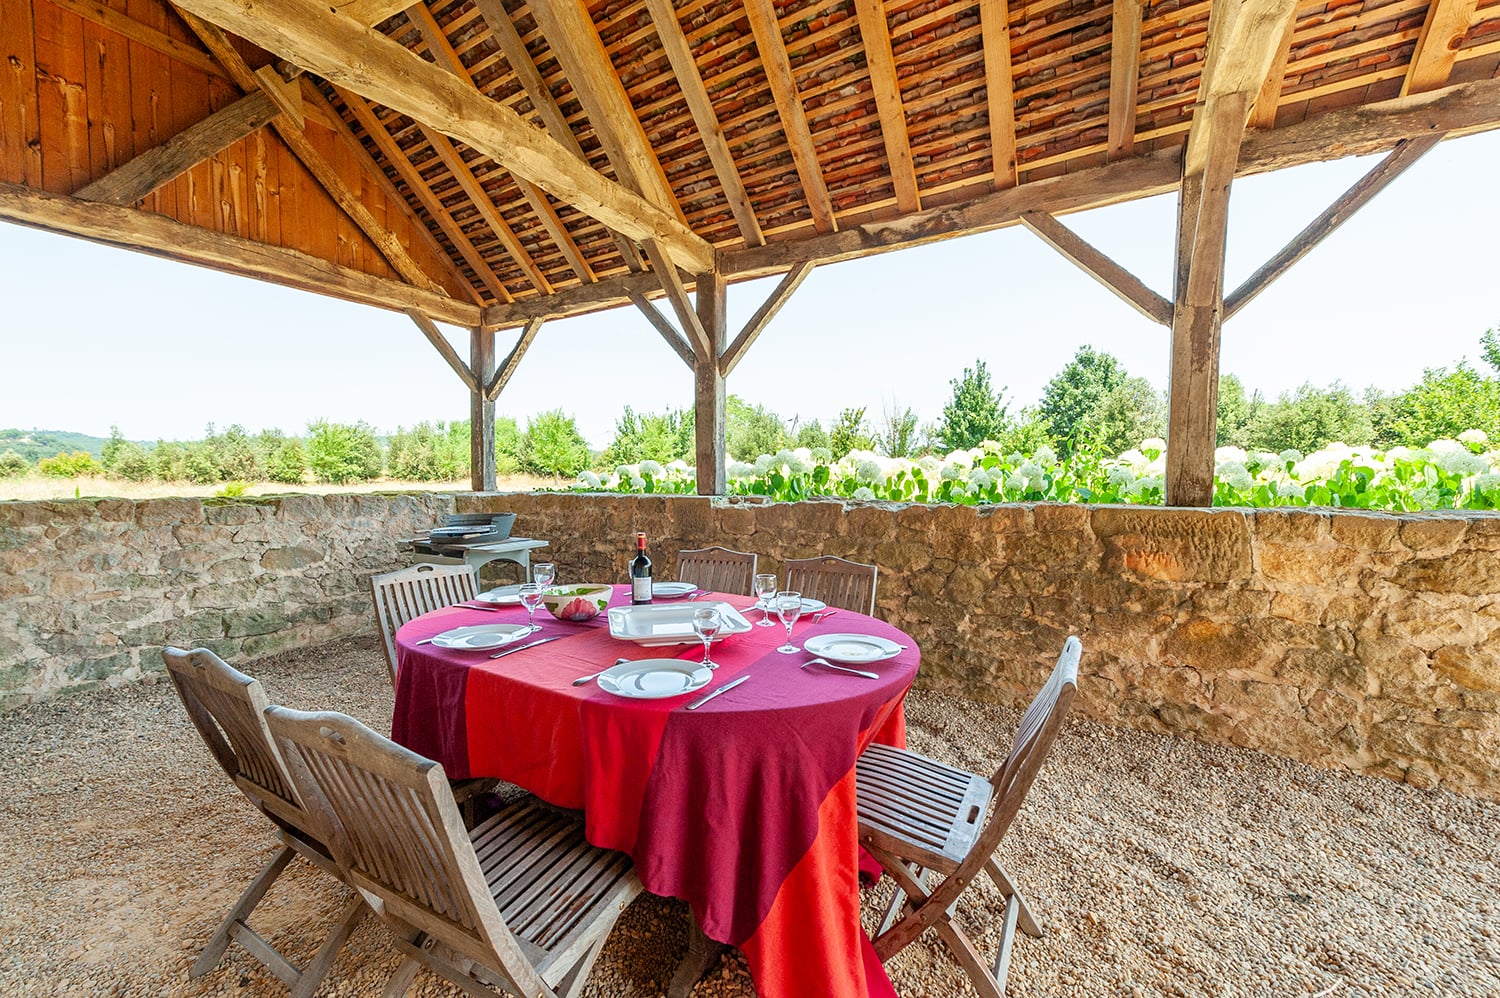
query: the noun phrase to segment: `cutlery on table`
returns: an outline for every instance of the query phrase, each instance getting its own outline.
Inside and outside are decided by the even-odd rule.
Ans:
[[[838,612],[837,609],[824,609],[826,610],[819,611],[812,616],[812,623],[816,624],[826,617],[829,617]]]
[[[459,603],[453,605],[457,607],[490,612],[501,612],[506,607],[483,605],[468,603]]]
[[[509,654],[530,648],[553,641],[558,640],[566,635],[555,635],[531,641],[514,647],[506,648],[489,656],[492,659],[497,659]]]
[[[877,680],[881,678],[879,674],[869,671],[854,669],[835,664],[821,657],[812,659],[804,663],[799,667],[804,669],[810,665],[821,665],[831,669],[871,679]]]
[[[572,681],[572,686],[581,686],[594,680],[606,670],[602,670],[599,672],[583,676]],[[616,660],[615,665],[625,664],[631,660],[623,657]]]
[[[746,674],[718,688],[701,698],[687,705],[686,710],[694,710],[700,707],[717,696],[734,688],[747,680],[750,676]]]

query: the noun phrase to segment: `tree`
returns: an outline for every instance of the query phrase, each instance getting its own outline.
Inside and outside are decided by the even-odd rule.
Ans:
[[[308,468],[307,456],[300,442],[294,439],[290,439],[283,442],[267,459],[266,464],[271,481],[283,484],[303,484]]]
[[[896,458],[909,458],[915,456],[919,448],[918,439],[918,415],[910,408],[901,406],[899,401],[893,399],[884,406],[881,429],[878,442],[880,449],[886,456]]]
[[[797,430],[795,441],[797,447],[812,449],[820,448],[831,449],[831,439],[827,431],[822,428],[820,421],[814,420],[802,426]]]
[[[752,406],[736,396],[730,395],[726,402],[726,447],[729,454],[742,461],[751,461],[763,454],[774,454],[788,445],[790,441],[784,422],[777,414],[761,405]]]
[[[399,428],[388,440],[387,466],[391,477],[415,481],[449,481],[461,478],[467,474],[469,464],[468,439],[456,440],[442,421],[434,424],[424,421],[417,424],[409,431]]]
[[[100,462],[105,469],[112,472],[121,449],[127,442],[123,437],[118,425],[111,425],[109,437],[101,447]]]
[[[851,408],[842,409],[829,433],[830,442],[829,446],[835,459],[840,458],[854,450],[868,450],[874,446],[874,442],[868,432],[865,407]]]
[[[1087,424],[1079,433],[1079,439],[1085,441],[1101,456],[1114,456],[1136,446],[1145,439],[1164,436],[1166,429],[1166,402],[1144,377],[1128,377],[1096,402]]]
[[[1290,393],[1282,393],[1277,402],[1264,405],[1259,409],[1250,429],[1251,446],[1277,452],[1291,447],[1305,453],[1317,450],[1331,442],[1337,441],[1352,445],[1370,444],[1373,432],[1369,409],[1352,396],[1348,389],[1335,381],[1325,390],[1307,383]]]
[[[12,449],[0,454],[0,479],[20,477],[29,471],[30,465],[22,455]]]
[[[610,467],[626,464],[633,464],[649,459],[663,464],[688,457],[694,451],[693,421],[685,411],[669,409],[661,413],[635,413],[630,406],[626,406],[620,419],[616,421],[614,438],[601,457],[601,463]]]
[[[528,422],[524,440],[527,464],[536,473],[553,475],[555,482],[563,476],[572,477],[587,466],[590,460],[587,444],[577,429],[575,420],[559,408],[533,416]]]
[[[1130,377],[1118,360],[1111,355],[1084,345],[1046,386],[1037,413],[1048,422],[1059,453],[1064,456],[1070,455],[1079,443],[1093,440],[1097,434],[1089,432],[1097,423],[1100,406],[1109,394],[1124,385]]]
[[[1500,333],[1495,329],[1489,329],[1481,337],[1482,355],[1486,363],[1500,373]]]
[[[1004,389],[996,391],[992,388],[989,373],[983,360],[977,360],[974,368],[965,368],[961,377],[950,382],[953,392],[950,402],[944,407],[942,421],[938,433],[943,447],[949,451],[972,447],[984,440],[996,438],[1006,427],[1006,407],[1002,400]]]
[[[1243,384],[1237,376],[1230,374],[1221,376],[1219,383],[1216,424],[1216,446],[1227,446],[1248,447],[1250,426],[1262,401],[1259,392],[1247,397]]]
[[[317,481],[341,484],[371,480],[379,476],[382,469],[382,455],[372,428],[362,421],[351,425],[320,420],[309,424],[310,438],[307,447],[308,462]]]
[[[1500,379],[1486,377],[1461,360],[1454,370],[1439,368],[1425,370],[1421,382],[1406,391],[1389,396],[1367,395],[1374,431],[1374,441],[1381,446],[1423,446],[1435,439],[1454,438],[1467,429],[1480,429],[1491,437],[1500,436]]]

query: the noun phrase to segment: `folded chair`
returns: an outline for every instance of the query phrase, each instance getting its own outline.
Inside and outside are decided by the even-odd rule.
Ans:
[[[751,595],[758,559],[758,555],[735,551],[716,546],[703,549],[680,551],[678,557],[678,577],[680,581],[689,582],[706,591]]]
[[[276,827],[281,847],[246,889],[190,970],[189,977],[196,979],[216,967],[231,941],[237,942],[286,984],[298,998],[314,994],[346,939],[369,909],[359,895],[346,907],[313,959],[299,970],[247,924],[252,912],[295,855],[300,855],[330,876],[342,879],[327,847],[313,831],[263,719],[267,699],[259,682],[233,669],[206,648],[190,651],[169,647],[162,652],[168,671],[188,714],[209,749],[234,784]]]
[[[394,686],[398,667],[395,645],[395,634],[402,625],[416,617],[434,610],[475,599],[478,592],[478,580],[475,571],[467,566],[420,565],[373,576],[370,581],[373,603],[391,680]]]
[[[1015,929],[1037,938],[1043,933],[1028,905],[994,855],[1019,810],[1060,729],[1075,693],[1081,646],[1076,637],[1069,637],[1051,676],[1023,715],[1012,748],[1000,770],[987,779],[902,749],[872,744],[857,762],[858,823],[861,842],[893,878],[898,889],[872,943],[878,956],[886,962],[930,927],[936,931],[983,998],[1003,997]],[[960,894],[984,872],[993,880],[1007,902],[995,964],[987,967],[969,938],[951,919]],[[927,870],[942,876],[936,888],[926,886]]]
[[[578,995],[618,916],[642,888],[627,856],[588,845],[579,819],[530,799],[514,802],[469,832],[464,829],[439,764],[389,741],[350,717],[334,713],[303,713],[274,706],[266,716],[297,787],[342,868],[396,935],[398,946],[410,959],[397,970],[385,992],[388,998],[403,995],[423,965],[472,995],[491,995],[490,987],[528,998],[571,998]]]
[[[827,557],[788,560],[785,565],[786,571],[785,590],[799,592],[805,597],[819,600],[829,605],[873,616],[875,611],[875,594],[878,572],[877,566],[850,561],[836,557]]]

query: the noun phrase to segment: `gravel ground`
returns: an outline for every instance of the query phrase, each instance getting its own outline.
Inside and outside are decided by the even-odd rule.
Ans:
[[[1044,939],[1018,938],[1010,981],[1011,995],[1500,995],[1500,805],[1310,767],[1245,750],[1203,745],[1077,721],[1069,724],[1001,853],[1048,929]],[[0,715],[0,836],[5,845],[0,886],[0,995],[285,995],[285,988],[235,945],[213,973],[189,983],[186,969],[222,915],[272,851],[267,825],[222,779],[165,681],[66,697]],[[289,653],[254,665],[274,703],[344,710],[384,730],[392,699],[375,641],[356,639]],[[685,945],[685,906],[644,895],[625,914],[594,973],[588,995],[622,997],[660,995]],[[1018,713],[916,690],[907,699],[911,747],[979,772],[993,767]],[[297,860],[255,913],[258,928],[298,962],[306,959],[350,894]],[[376,994],[398,962],[384,929],[371,918],[358,927],[324,986],[323,994]],[[905,998],[973,993],[943,950],[924,939],[891,962],[892,979]],[[964,899],[959,918],[992,954],[1001,904],[987,880]],[[752,995],[743,960],[734,951],[694,992],[700,996]],[[423,974],[410,994],[457,995],[459,991]],[[865,899],[868,920],[888,888],[877,887]]]

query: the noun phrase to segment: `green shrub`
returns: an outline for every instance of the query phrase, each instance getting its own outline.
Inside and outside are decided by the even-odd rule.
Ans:
[[[64,479],[98,475],[103,473],[103,469],[87,451],[75,451],[70,453],[60,453],[50,458],[44,458],[38,462],[38,469],[44,476]]]
[[[26,474],[30,468],[30,464],[20,454],[13,450],[8,450],[0,455],[0,479],[15,478]]]
[[[152,468],[152,477],[167,482],[183,481],[187,479],[186,466],[186,449],[179,442],[159,440],[150,453]]]
[[[224,478],[212,447],[205,441],[198,441],[189,444],[185,450],[182,467],[184,475],[188,481],[197,484],[208,484],[220,481]]]
[[[587,445],[577,429],[574,419],[559,409],[539,414],[529,421],[525,437],[526,458],[529,468],[539,474],[550,474],[554,476],[574,476],[589,464],[590,457]]]
[[[282,484],[300,484],[304,483],[308,467],[307,456],[301,444],[295,440],[286,440],[269,455],[266,462],[270,480]]]
[[[153,463],[151,455],[141,445],[127,441],[114,450],[112,463],[108,465],[111,475],[131,481],[144,481],[153,476]]]
[[[468,470],[468,440],[452,433],[444,423],[433,424],[423,421],[409,430],[399,428],[388,440],[387,468],[391,477],[414,481],[450,481],[464,477]]]
[[[316,479],[321,482],[340,484],[372,480],[380,476],[382,468],[382,454],[372,429],[362,421],[352,424],[346,424],[318,421],[309,424],[310,438],[307,448],[308,463]]]
[[[233,498],[245,495],[250,487],[250,483],[240,480],[231,480],[215,493],[216,496]]]

